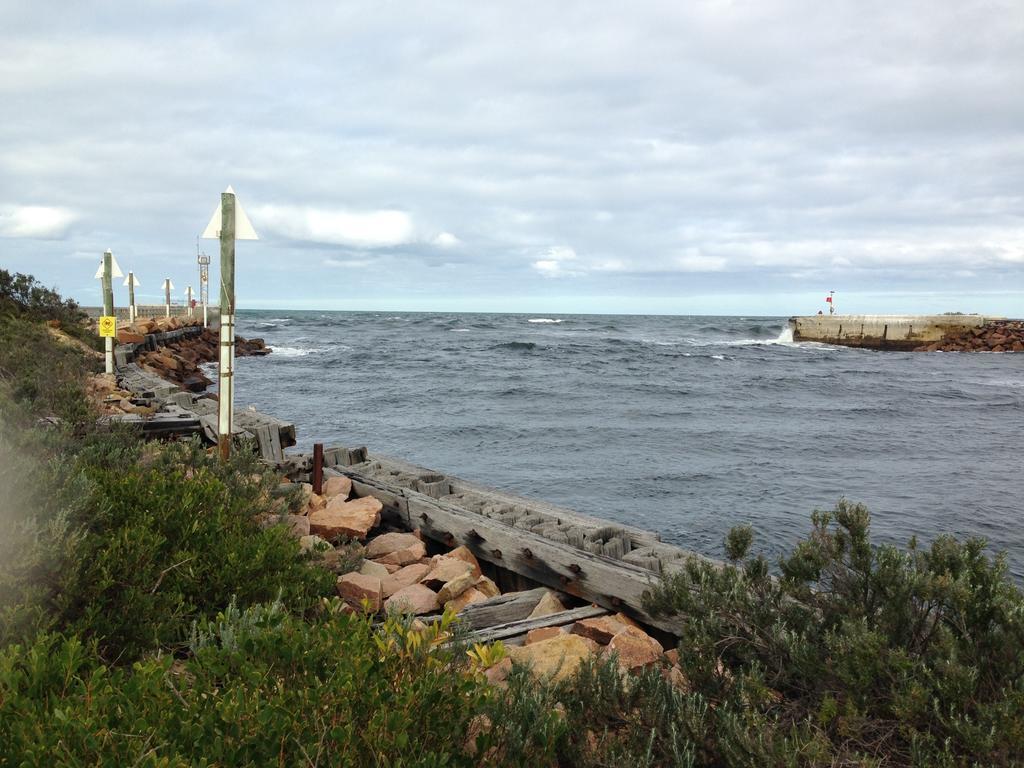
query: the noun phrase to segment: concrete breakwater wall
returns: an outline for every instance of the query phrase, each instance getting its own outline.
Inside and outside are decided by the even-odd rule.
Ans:
[[[898,350],[914,350],[981,328],[1000,319],[978,315],[820,315],[790,317],[789,323],[795,342],[815,342],[873,349]]]

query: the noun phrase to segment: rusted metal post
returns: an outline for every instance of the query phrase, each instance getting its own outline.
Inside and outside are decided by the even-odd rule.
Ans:
[[[315,443],[313,447],[312,478],[313,492],[319,495],[322,495],[323,475],[323,443]]]

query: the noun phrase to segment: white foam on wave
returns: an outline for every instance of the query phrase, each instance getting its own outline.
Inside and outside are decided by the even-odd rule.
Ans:
[[[266,322],[276,323],[287,322],[291,322],[292,318],[269,318]]]
[[[717,354],[713,355],[711,355],[711,358],[717,360],[723,361],[727,359],[726,358],[725,355]]]
[[[532,318],[527,320],[528,323],[539,324],[557,324],[563,322],[563,319],[541,318]]]
[[[321,352],[322,350],[318,348],[307,348],[280,346],[273,346],[272,351],[272,355],[279,357],[302,357],[307,355]]]
[[[452,329],[448,329],[452,332],[468,332],[471,330],[467,328],[454,328]]]

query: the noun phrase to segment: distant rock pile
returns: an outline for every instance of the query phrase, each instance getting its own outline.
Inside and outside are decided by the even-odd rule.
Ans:
[[[217,361],[218,357],[218,332],[207,328],[199,335],[168,341],[157,350],[139,353],[135,359],[143,369],[175,383],[192,392],[202,392],[213,383],[200,369],[201,364]],[[149,318],[121,328],[117,332],[118,343],[144,344],[146,335],[202,325],[198,319],[172,318]],[[235,357],[268,355],[272,351],[261,338],[246,339],[236,335],[235,340]]]
[[[994,321],[978,328],[964,330],[946,337],[939,341],[918,347],[913,351],[976,352],[988,351],[995,352],[1024,352],[1024,321],[1012,320]]]
[[[483,574],[478,560],[465,545],[430,557],[420,532],[386,531],[380,528],[382,503],[371,495],[352,499],[352,481],[345,476],[326,479],[321,496],[314,493],[309,483],[300,483],[305,504],[304,513],[266,517],[264,525],[285,524],[306,551],[320,552],[325,565],[337,573],[336,589],[349,611],[400,612],[420,617],[448,610],[459,614],[469,606],[503,596],[495,582]],[[534,629],[508,648],[508,655],[485,670],[488,681],[502,686],[514,662],[528,666],[536,677],[560,680],[572,674],[586,659],[614,653],[623,672],[635,672],[654,665],[679,688],[688,688],[674,649],[666,652],[662,645],[625,614],[620,613],[582,619],[559,626],[545,626]],[[567,611],[567,596],[548,590],[533,606],[527,618],[537,619]],[[360,542],[353,558],[352,540]]]

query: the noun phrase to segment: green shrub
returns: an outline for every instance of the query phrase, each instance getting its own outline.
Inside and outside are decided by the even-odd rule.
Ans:
[[[179,649],[184,642],[183,632],[195,619],[214,615],[235,597],[242,606],[268,601],[280,594],[288,609],[301,614],[333,589],[333,575],[302,557],[296,540],[282,527],[261,528],[256,521],[274,507],[269,491],[274,477],[262,471],[254,458],[240,454],[224,465],[193,442],[141,448],[133,459],[130,451],[113,461],[111,443],[100,441],[78,457],[78,484],[90,488],[81,519],[86,533],[65,573],[57,604],[62,627],[97,641],[105,659],[133,660],[150,649]]]
[[[464,754],[465,732],[490,692],[465,670],[459,654],[425,643],[410,643],[402,625],[393,618],[377,631],[366,618],[331,614],[311,625],[289,616],[279,606],[256,606],[242,612],[232,608],[195,632],[195,654],[182,662],[167,656],[148,657],[129,668],[97,665],[95,647],[74,637],[44,636],[26,648],[14,647],[0,654],[0,765],[196,765],[251,766],[282,765],[417,766],[471,765],[474,761]]]
[[[74,336],[82,337],[85,333],[84,324],[86,316],[73,300],[62,298],[56,291],[46,288],[32,276],[0,269],[0,316],[15,316],[31,322],[40,323],[49,320],[58,322],[63,330]]]
[[[983,541],[973,539],[963,543],[942,536],[925,550],[912,541],[907,552],[891,546],[873,547],[869,539],[870,518],[865,507],[841,501],[833,512],[816,512],[812,534],[780,562],[781,578],[771,578],[765,560],[746,556],[745,534],[730,535],[728,545],[738,564],[721,566],[693,559],[651,594],[648,607],[653,613],[677,615],[682,623],[681,666],[691,683],[715,708],[732,710],[747,734],[758,733],[769,755],[789,755],[794,764],[844,763],[888,765],[1012,765],[1024,760],[1024,598],[1007,576],[1004,557],[987,558]],[[738,736],[721,733],[717,726],[708,730],[711,746],[704,759],[733,764],[728,747]]]
[[[84,375],[98,369],[98,364],[73,345],[58,343],[40,323],[20,318],[0,316],[0,382],[11,404],[4,408],[4,421],[24,422],[33,418],[55,416],[67,424],[71,429],[80,431],[95,420],[95,414],[86,399],[84,389]]]

